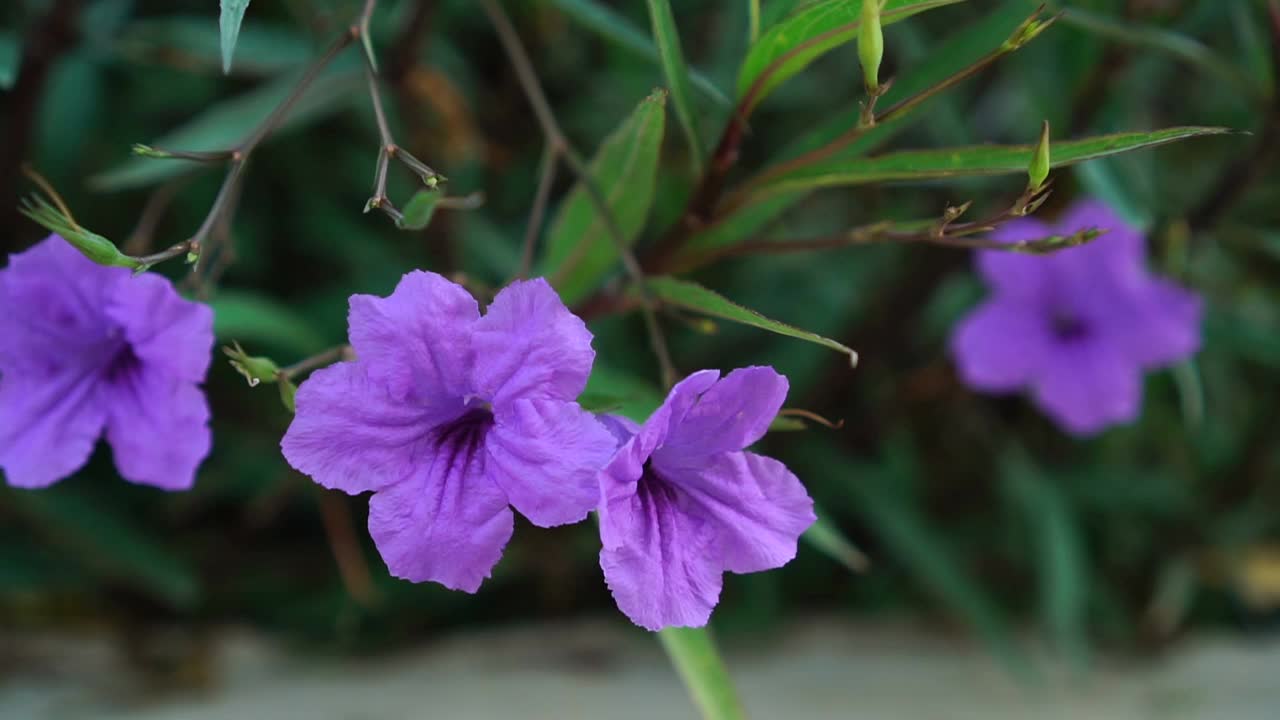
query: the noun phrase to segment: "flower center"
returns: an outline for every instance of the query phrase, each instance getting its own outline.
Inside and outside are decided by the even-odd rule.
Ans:
[[[481,447],[485,436],[494,423],[493,412],[485,405],[470,408],[458,417],[436,428],[432,439],[436,452],[440,454],[449,467],[468,465],[475,457],[477,450]]]
[[[135,370],[141,366],[141,361],[128,343],[124,343],[114,354],[107,364],[105,374],[108,381],[117,382],[131,375]]]
[[[1054,312],[1051,318],[1051,327],[1054,337],[1063,342],[1070,342],[1080,340],[1090,335],[1090,329],[1087,323],[1076,314],[1071,312],[1059,310]]]

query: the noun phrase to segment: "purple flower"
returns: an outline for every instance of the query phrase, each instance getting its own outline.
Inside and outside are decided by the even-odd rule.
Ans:
[[[585,386],[594,358],[590,333],[543,279],[514,283],[500,292],[482,318],[477,303],[463,288],[434,273],[413,272],[405,275],[389,298],[355,294],[350,300],[349,335],[359,360],[336,364],[313,374],[297,391],[295,418],[281,444],[286,460],[323,486],[353,494],[371,490],[369,530],[392,574],[411,581],[434,581],[454,589],[475,592],[497,562],[513,530],[512,505],[539,527],[582,521],[599,500],[594,477],[617,445],[608,430],[574,402]]]
[[[997,240],[1014,241],[1075,232],[1093,227],[1110,230],[1092,243],[1043,257],[985,250],[978,254],[978,267],[993,294],[958,324],[952,338],[952,349],[961,377],[973,388],[994,393],[1029,389],[1038,406],[1069,432],[1083,436],[1136,418],[1140,411],[1143,371],[1177,362],[1196,353],[1200,342],[1201,301],[1195,294],[1148,273],[1144,267],[1144,237],[1099,202],[1085,200],[1071,207],[1054,227],[1030,218],[1009,223],[992,234]]]
[[[0,273],[0,463],[10,485],[23,488],[44,488],[78,470],[88,459],[104,428],[119,472],[127,480],[168,490],[184,490],[193,486],[196,470],[210,449],[209,410],[199,385],[206,376],[213,342],[212,313],[208,307],[182,299],[164,277],[148,273],[134,277],[128,269],[97,265],[55,234],[27,251],[11,257],[11,265]]]
[[[781,462],[742,450],[765,434],[784,400],[788,386],[786,379],[767,366],[735,370],[721,380],[714,369],[695,373],[677,385],[641,428],[621,418],[608,418],[608,426],[622,444],[599,476],[601,499],[599,514],[602,545],[600,560],[605,578],[620,609],[636,624],[655,631],[668,626],[704,626],[719,598],[723,572],[749,573],[780,567],[796,556],[798,538],[815,520],[812,501],[797,478]]]

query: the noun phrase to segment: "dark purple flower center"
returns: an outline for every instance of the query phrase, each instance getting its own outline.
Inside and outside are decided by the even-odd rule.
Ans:
[[[1090,333],[1089,325],[1077,314],[1067,311],[1058,310],[1054,312],[1050,320],[1052,332],[1055,338],[1062,342],[1073,342],[1086,338]]]
[[[133,372],[141,366],[141,362],[131,346],[127,342],[122,344],[120,348],[116,350],[107,364],[105,374],[107,381],[118,382],[133,374]]]
[[[460,416],[437,427],[432,434],[432,443],[437,454],[437,461],[444,461],[447,467],[460,469],[467,466],[476,459],[477,452],[482,448],[485,436],[494,423],[494,417],[491,409],[487,405],[473,407],[467,410]]]
[[[652,458],[644,463],[637,491],[642,503],[651,502],[657,499],[674,501],[675,493],[675,488],[657,472],[653,465]]]

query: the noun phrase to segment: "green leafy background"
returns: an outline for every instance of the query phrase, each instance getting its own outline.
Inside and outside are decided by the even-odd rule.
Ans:
[[[1019,152],[1005,151],[998,174],[952,178],[890,159],[858,164],[866,153],[1032,142],[1047,117],[1057,140],[1179,126],[1218,126],[1252,132],[1194,139],[1055,170],[1055,191],[1042,215],[1090,193],[1149,229],[1152,266],[1203,293],[1207,304],[1204,350],[1191,364],[1147,376],[1142,420],[1087,441],[1068,438],[1019,397],[982,397],[959,384],[945,350],[950,327],[983,293],[964,250],[880,245],[722,262],[654,285],[673,305],[662,317],[680,370],[770,363],[791,378],[789,403],[845,424],[769,434],[760,448],[793,466],[824,510],[821,532],[785,570],[728,579],[715,622],[723,634],[768,634],[799,614],[902,615],[969,628],[1014,668],[1026,668],[1014,630],[1032,624],[1065,656],[1083,665],[1097,645],[1128,652],[1162,646],[1184,625],[1251,630],[1278,606],[1249,601],[1280,540],[1280,222],[1280,175],[1275,171],[1276,73],[1264,2],[1079,0],[1079,10],[1021,50],[845,151],[822,183],[789,183],[695,240],[708,248],[752,238],[810,237],[864,223],[935,216],[945,205],[973,200],[975,217],[1005,207],[1022,189]],[[143,630],[155,623],[250,622],[306,645],[345,650],[393,647],[451,627],[613,612],[595,557],[598,546],[591,524],[540,532],[522,523],[493,579],[474,597],[390,579],[362,530],[366,501],[326,494],[285,465],[277,444],[289,420],[274,389],[251,389],[221,361],[207,383],[214,414],[214,449],[193,492],[171,496],[119,481],[104,447],[78,475],[43,493],[0,490],[0,615],[22,627],[105,621]],[[411,267],[464,274],[479,286],[498,287],[516,270],[544,142],[484,15],[468,0],[432,3],[420,38],[407,40],[417,3],[386,1],[373,21],[389,114],[400,143],[448,177],[450,194],[484,193],[483,207],[467,211],[424,205],[430,224],[411,233],[362,208],[369,193],[378,140],[353,48],[318,81],[288,122],[254,155],[234,223],[235,261],[213,297],[219,338],[287,364],[345,339],[346,297],[355,292],[386,294]],[[182,239],[202,221],[221,177],[182,162],[129,157],[133,142],[183,149],[224,148],[271,109],[300,69],[359,11],[356,2],[255,3],[243,22],[229,75],[224,75],[215,3],[92,0],[37,98],[26,157],[60,189],[84,225],[123,243],[158,187],[182,179],[156,230],[163,245]],[[748,46],[748,2],[671,1],[682,53],[658,52],[646,4],[551,0],[508,4],[567,136],[589,157],[627,236],[642,253],[680,213],[694,181],[690,146],[712,147],[738,93]],[[761,99],[732,181],[829,140],[856,119],[861,81],[852,44],[825,53]],[[971,1],[934,8],[886,27],[885,75],[899,79],[886,104],[924,88],[996,47],[1039,3]],[[658,402],[658,373],[636,313],[604,314],[592,318],[599,364],[588,395],[638,415]],[[585,273],[565,282],[571,302],[623,277],[585,194],[561,168],[536,268],[552,277],[586,231]],[[14,2],[0,10],[0,80],[5,83],[44,3]],[[332,550],[352,525],[357,567],[343,577]],[[3,240],[15,251],[42,236],[37,227],[15,221]],[[414,177],[393,168],[390,194],[402,205],[415,193]],[[787,2],[764,3],[762,38],[785,19]],[[773,320],[823,337],[828,347],[770,331]],[[655,92],[687,63],[692,75],[669,99]],[[859,575],[840,563],[862,552],[871,565]],[[661,154],[633,163],[637,141]],[[833,342],[861,355],[856,370]],[[874,177],[876,163],[903,171]]]

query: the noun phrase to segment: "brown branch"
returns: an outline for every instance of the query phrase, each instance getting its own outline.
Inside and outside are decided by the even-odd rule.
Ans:
[[[676,372],[655,310],[656,304],[648,288],[642,268],[631,251],[602,190],[581,156],[571,144],[558,123],[533,69],[533,65],[514,27],[499,3],[494,0],[481,0],[481,5],[488,16],[511,63],[524,93],[532,108],[552,153],[565,161],[585,189],[602,220],[627,273],[643,298],[642,310],[652,349],[659,364],[664,385],[669,388],[676,382]]]

